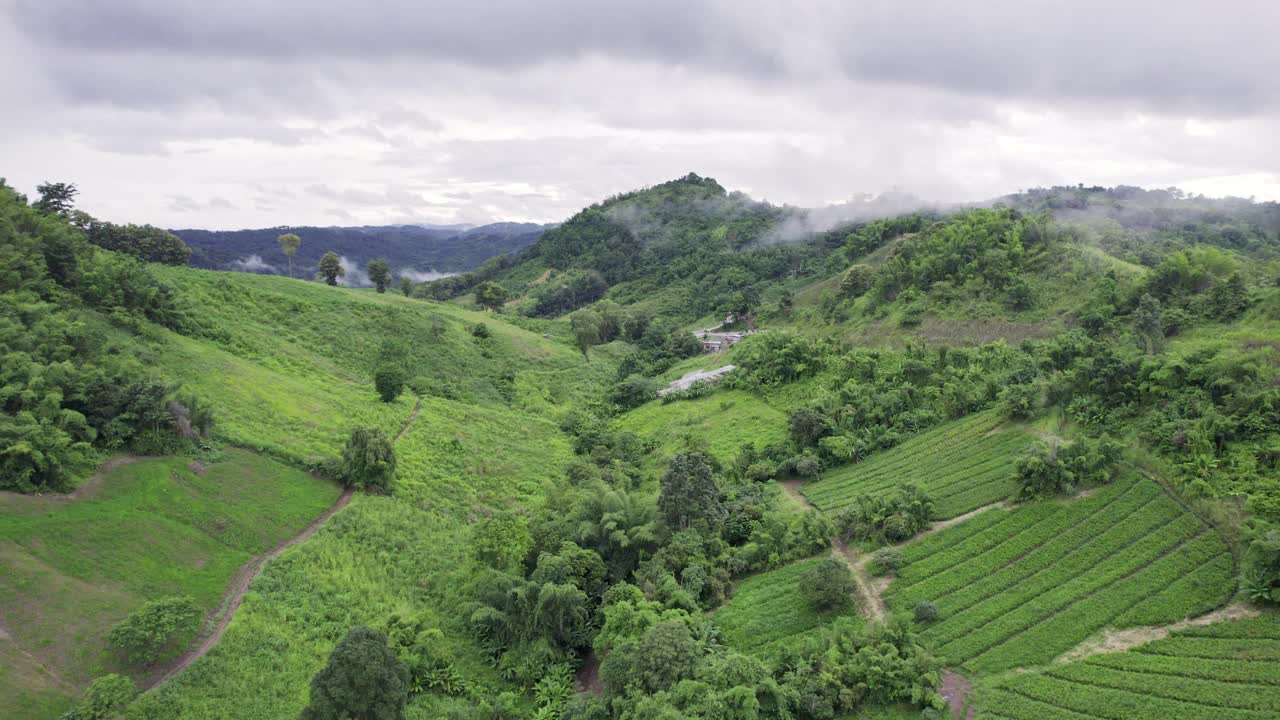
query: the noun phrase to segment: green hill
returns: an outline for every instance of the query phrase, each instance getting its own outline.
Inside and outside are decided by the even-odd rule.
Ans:
[[[858,717],[946,710],[943,696],[974,683],[973,705],[984,717],[1120,717],[1131,708],[1255,718],[1275,708],[1252,663],[1268,662],[1264,622],[1224,626],[1207,613],[1231,603],[1280,603],[1280,295],[1275,204],[1223,201],[1123,188],[1051,188],[1003,198],[990,206],[862,220],[816,231],[812,213],[757,202],[692,175],[592,205],[521,252],[401,296],[273,277],[144,264],[90,244],[70,213],[33,205],[0,187],[0,489],[0,570],[17,581],[0,588],[0,713],[50,719],[117,682],[88,683],[107,672],[128,675],[144,692],[128,701],[128,719],[297,717],[342,663],[348,632],[388,645],[374,656],[404,664],[406,718]],[[149,603],[187,595],[206,623],[166,636],[156,661],[125,657],[111,629]],[[396,465],[388,490],[339,492],[358,466],[382,461],[381,450],[346,446],[356,427],[386,438]],[[1066,653],[1117,629],[1177,635],[1117,654],[1057,662]],[[750,333],[722,355],[704,357],[692,331],[721,322]],[[686,371],[735,365],[719,382],[656,399],[655,390]],[[817,565],[840,574],[838,611],[799,578]],[[134,461],[88,480],[106,459]]]

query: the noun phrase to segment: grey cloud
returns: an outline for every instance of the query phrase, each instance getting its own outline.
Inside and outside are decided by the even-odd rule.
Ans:
[[[255,254],[242,258],[236,260],[231,263],[235,268],[245,272],[274,273],[278,269],[273,265],[266,263],[261,256]]]
[[[418,5],[387,1],[355,4],[338,0],[266,3],[232,0],[214,5],[193,0],[129,0],[107,3],[66,0],[20,0],[13,14],[22,30],[51,49],[51,59],[90,53],[101,61],[78,72],[59,72],[58,79],[73,97],[97,97],[126,92],[138,102],[154,101],[176,89],[167,64],[150,59],[159,56],[204,66],[179,89],[211,98],[254,92],[243,80],[257,72],[276,77],[271,86],[307,103],[323,96],[324,79],[296,61],[424,61],[503,70],[596,56],[727,73],[760,82],[805,83],[835,72],[856,83],[926,87],[989,97],[1122,102],[1159,109],[1225,114],[1254,112],[1280,104],[1280,90],[1274,68],[1280,65],[1280,47],[1271,36],[1280,24],[1280,5],[1242,0],[1182,2],[1083,0],[1068,4],[1049,0],[920,1],[905,3],[823,1],[801,5],[747,1],[617,3],[576,0],[532,3],[455,0]],[[345,82],[379,83],[379,77],[362,74]],[[120,83],[123,74],[148,82]]]

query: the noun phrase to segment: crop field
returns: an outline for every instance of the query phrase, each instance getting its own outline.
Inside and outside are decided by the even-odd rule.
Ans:
[[[1131,473],[1083,499],[1034,503],[1014,510],[993,510],[905,548],[907,563],[887,592],[894,609],[908,609],[921,600],[936,603],[942,614],[925,632],[942,658],[975,672],[988,673],[1045,664],[1104,627],[1118,628],[1162,624],[1201,613],[1224,603],[1235,591],[1235,570],[1229,550],[1217,532],[1175,502],[1156,483]]]
[[[840,616],[857,617],[857,610],[851,605],[845,612],[824,614],[815,610],[799,589],[799,578],[822,559],[817,558],[798,562],[746,578],[736,583],[732,598],[714,614],[714,621],[721,628],[725,642],[728,646],[757,655],[767,655],[772,647],[779,643],[813,632]]]
[[[290,536],[330,506],[340,492],[336,486],[246,451],[230,450],[197,471],[188,468],[190,458],[147,459],[114,468],[85,497],[67,499],[0,494],[0,660],[0,717],[53,717],[64,709],[77,688],[102,673],[119,669],[105,642],[109,628],[147,600],[172,595],[192,595],[206,611],[214,609],[230,580],[244,562]]]
[[[1272,613],[1260,617],[1189,628],[1175,632],[1169,637],[1124,652],[1096,655],[1033,673],[1010,675],[980,684],[976,695],[980,718],[992,720],[1089,719],[1118,720],[1257,720],[1280,717],[1280,615]]]
[[[851,504],[861,495],[881,496],[891,494],[903,484],[916,484],[934,500],[937,519],[947,519],[1008,498],[1014,492],[1014,465],[1018,457],[1035,440],[1032,435],[1020,429],[1001,429],[1002,418],[994,412],[984,412],[952,422],[912,438],[898,446],[872,456],[860,463],[840,467],[825,473],[819,481],[805,485],[801,492],[822,511],[835,512]]]
[[[722,462],[731,461],[743,445],[749,443],[761,448],[769,444],[783,442],[787,437],[787,419],[784,413],[774,408],[754,393],[736,390],[716,392],[701,398],[663,403],[654,401],[628,412],[618,421],[618,429],[656,440],[658,447],[652,458],[661,461],[690,447],[703,447]]]

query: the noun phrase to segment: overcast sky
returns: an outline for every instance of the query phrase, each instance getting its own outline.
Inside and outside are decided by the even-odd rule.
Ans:
[[[1178,186],[1198,193],[1280,199],[1280,3],[1273,0],[1072,0],[1005,0],[776,2],[731,1],[475,0],[0,0],[0,176],[27,193],[44,179],[76,182],[82,208],[99,217],[178,227],[238,228],[281,225],[560,219],[605,196],[695,171],[772,202],[815,206],[894,188],[938,200],[977,200],[1037,185],[1070,183]]]

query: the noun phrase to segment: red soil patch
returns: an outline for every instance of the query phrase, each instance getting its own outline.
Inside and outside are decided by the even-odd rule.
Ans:
[[[971,706],[965,712],[965,705],[972,691],[972,685],[964,676],[952,671],[945,671],[942,676],[942,682],[940,693],[947,701],[951,709],[951,717],[955,720],[972,720],[976,710]]]

